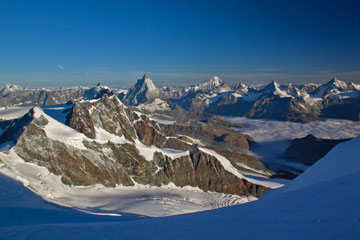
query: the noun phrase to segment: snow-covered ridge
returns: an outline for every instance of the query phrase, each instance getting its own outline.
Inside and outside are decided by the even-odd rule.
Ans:
[[[22,91],[25,89],[20,86],[16,85],[14,85],[9,83],[4,86],[0,86],[0,94],[5,95],[9,93],[18,91]]]
[[[88,149],[84,146],[83,141],[87,141],[90,142],[94,141],[99,143],[104,144],[110,141],[116,144],[134,144],[127,140],[124,135],[120,137],[116,135],[110,133],[105,130],[106,129],[95,127],[96,133],[96,138],[92,139],[64,124],[56,120],[45,113],[42,109],[36,107],[33,109],[35,118],[39,118],[43,117],[49,122],[45,125],[44,129],[47,136],[52,139],[74,147],[81,150],[85,150]],[[151,161],[153,160],[153,156],[155,152],[160,152],[164,155],[171,157],[173,159],[189,155],[190,151],[177,150],[171,149],[162,148],[158,148],[154,146],[146,146],[137,139],[134,145],[139,151],[139,152],[146,160]]]

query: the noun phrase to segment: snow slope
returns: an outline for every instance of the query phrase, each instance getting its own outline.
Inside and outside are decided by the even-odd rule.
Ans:
[[[274,190],[258,201],[236,206],[191,214],[180,215],[172,217],[116,222],[99,221],[95,223],[74,223],[70,222],[61,224],[32,224],[8,226],[2,224],[0,228],[0,236],[6,239],[47,239],[50,233],[53,239],[72,239],[85,238],[96,239],[100,238],[107,239],[165,239],[314,239],[357,239],[360,235],[360,193],[356,184],[360,181],[360,169],[357,158],[360,154],[360,136],[352,140],[340,144],[316,164],[290,185],[278,190]],[[324,172],[324,175],[319,175],[318,172]],[[337,167],[340,171],[334,171]]]

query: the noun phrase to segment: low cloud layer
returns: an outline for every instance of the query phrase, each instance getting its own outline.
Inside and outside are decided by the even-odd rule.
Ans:
[[[266,120],[261,120],[249,119],[241,117],[229,117],[228,120],[246,126],[247,128],[240,129],[241,132],[248,134],[258,142],[265,142],[274,141],[291,140],[291,139],[304,137],[310,133],[319,138],[330,139],[337,139],[352,138],[360,135],[360,126],[359,122],[335,119],[331,119],[324,121],[316,121],[305,124],[300,123]]]

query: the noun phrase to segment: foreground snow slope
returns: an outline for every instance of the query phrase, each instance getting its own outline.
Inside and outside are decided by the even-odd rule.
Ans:
[[[47,239],[50,233],[53,239],[70,239],[87,238],[96,239],[100,238],[107,239],[224,239],[236,238],[245,239],[357,239],[360,235],[360,191],[358,191],[358,184],[360,177],[359,157],[360,153],[360,136],[350,141],[339,144],[327,155],[290,185],[278,190],[273,191],[257,201],[246,204],[203,212],[163,218],[146,219],[135,221],[83,223],[41,224],[28,224],[8,227],[3,224],[0,228],[0,236],[5,239]]]
[[[98,214],[89,215],[72,208],[63,207],[46,201],[25,187],[19,182],[17,182],[12,179],[0,174],[0,225],[7,227],[17,225],[49,223],[66,223],[87,222],[110,221],[122,221],[134,219],[138,219],[138,215],[128,214],[122,214],[121,218],[110,215],[105,212],[98,212]],[[0,233],[0,239],[2,239],[2,235]]]

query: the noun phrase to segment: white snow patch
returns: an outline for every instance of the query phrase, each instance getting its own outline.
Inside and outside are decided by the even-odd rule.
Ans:
[[[176,123],[176,121],[172,120],[168,120],[162,119],[155,117],[149,117],[149,119],[155,121],[160,124],[166,125],[170,125]]]
[[[358,91],[353,91],[349,92],[341,92],[330,94],[339,99],[357,98],[359,98],[360,94],[360,92]]]
[[[235,92],[232,93],[232,94],[234,97],[239,98],[243,97],[243,95],[239,93]]]
[[[170,107],[169,104],[162,100],[158,98],[155,98],[153,102],[149,103],[146,103],[138,105],[137,108],[138,108],[144,111],[154,112],[159,111],[170,111]]]
[[[74,147],[82,150],[86,150],[86,148],[83,144],[83,140],[86,140],[91,141],[91,139],[89,139],[83,134],[57,121],[48,115],[43,112],[40,108],[36,107],[34,109],[34,118],[38,118],[42,116],[47,119],[48,123],[48,124],[45,125],[44,129],[47,136],[48,137],[53,140],[61,142],[65,144],[70,145]]]
[[[5,120],[9,120],[19,118],[23,116],[28,113],[31,108],[32,107],[0,107],[0,119]]]
[[[137,139],[135,141],[135,145],[139,152],[147,161],[151,161],[153,160],[153,156],[155,152],[159,152],[163,154],[164,155],[171,157],[172,159],[179,158],[184,156],[188,156],[190,154],[190,150],[185,150],[187,151],[182,150],[178,150],[166,148],[158,148],[152,145],[151,146],[147,146],[142,143]]]
[[[104,144],[110,141],[116,144],[123,144],[127,143],[132,144],[132,142],[131,142],[124,137],[124,135],[123,135],[120,137],[116,135],[110,133],[104,129],[102,128],[95,127],[96,137],[96,142],[101,143],[99,144]]]

